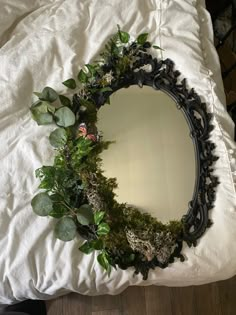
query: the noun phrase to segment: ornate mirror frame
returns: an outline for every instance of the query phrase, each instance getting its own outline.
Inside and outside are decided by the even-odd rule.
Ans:
[[[192,89],[189,90],[186,85],[186,79],[179,80],[180,72],[174,69],[174,63],[171,59],[162,60],[158,60],[151,55],[145,52],[139,54],[139,60],[135,63],[134,67],[121,78],[114,80],[110,86],[112,91],[105,92],[101,95],[95,96],[94,100],[98,108],[106,103],[107,100],[113,93],[122,88],[127,88],[132,85],[138,85],[141,89],[143,85],[152,87],[156,90],[160,90],[168,94],[175,100],[177,108],[181,110],[188,124],[195,151],[196,163],[196,174],[195,189],[193,194],[193,198],[189,203],[187,213],[181,218],[184,225],[184,230],[183,239],[189,246],[197,244],[197,240],[203,235],[205,231],[212,223],[207,212],[212,209],[215,199],[215,189],[218,185],[218,181],[217,177],[213,175],[213,163],[219,158],[214,155],[215,144],[209,140],[210,134],[213,129],[213,125],[211,124],[212,114],[207,112],[206,104],[202,102],[198,94]],[[148,71],[144,70],[145,66],[150,66]],[[76,102],[76,95],[73,100]]]
[[[49,136],[50,143],[57,151],[53,166],[43,166],[35,172],[41,183],[38,188],[45,190],[34,197],[31,204],[35,214],[43,216],[50,216],[59,219],[55,226],[55,236],[61,240],[68,241],[74,239],[77,233],[86,241],[79,249],[85,254],[89,254],[95,250],[101,251],[97,258],[100,265],[110,274],[111,266],[126,269],[133,266],[137,275],[140,271],[146,280],[149,270],[156,267],[165,268],[177,257],[183,261],[185,257],[181,253],[183,241],[190,245],[196,246],[197,241],[211,224],[209,217],[209,210],[213,208],[218,180],[214,173],[213,164],[217,159],[213,152],[216,146],[210,140],[210,134],[213,128],[211,122],[212,114],[207,112],[207,107],[194,90],[187,88],[186,79],[180,79],[180,72],[174,69],[174,63],[170,59],[160,60],[150,54],[150,49],[161,49],[147,41],[148,33],[140,34],[135,41],[131,42],[129,34],[118,29],[118,32],[107,43],[104,50],[100,55],[102,59],[91,64],[87,64],[78,74],[79,87],[72,97],[72,102],[67,96],[58,94],[51,87],[45,87],[41,93],[35,93],[39,100],[32,105],[31,110],[33,117],[39,125],[53,123],[59,126]],[[115,179],[109,179],[104,176],[100,166],[101,161],[99,154],[108,147],[109,143],[102,141],[97,130],[96,124],[98,111],[105,103],[109,103],[110,97],[113,93],[123,88],[127,88],[132,85],[148,86],[166,93],[175,100],[177,108],[181,110],[188,124],[195,151],[196,163],[196,178],[193,196],[181,221],[173,221],[166,225],[147,214],[141,212],[134,207],[118,203],[114,198],[113,190],[117,187]],[[62,83],[73,91],[77,88],[77,82],[72,78]],[[64,190],[66,184],[66,195],[61,194]],[[54,186],[59,177],[60,181]]]

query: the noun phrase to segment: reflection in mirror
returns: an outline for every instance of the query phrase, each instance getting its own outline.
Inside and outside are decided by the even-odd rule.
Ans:
[[[110,145],[109,149],[102,153],[103,163],[103,168],[107,177],[116,177],[118,182],[117,201],[134,205],[147,212],[164,222],[180,218],[187,212],[188,204],[193,195],[195,182],[195,157],[193,144],[189,135],[190,131],[188,125],[182,112],[176,108],[175,100],[163,92],[155,90],[145,85],[142,89],[137,86],[133,86],[127,89],[122,89],[111,95],[111,105],[102,106],[98,114],[98,128],[103,134],[104,140],[115,140],[115,143]]]

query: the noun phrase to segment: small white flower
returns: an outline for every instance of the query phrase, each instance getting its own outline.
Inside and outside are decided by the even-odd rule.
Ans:
[[[87,99],[88,95],[84,88],[80,89],[78,92],[78,96],[83,99]]]
[[[102,77],[102,81],[105,81],[108,85],[111,84],[112,80],[114,79],[113,75],[112,70],[111,71],[107,73]]]

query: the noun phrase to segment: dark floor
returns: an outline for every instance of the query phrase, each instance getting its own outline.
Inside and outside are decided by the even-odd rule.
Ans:
[[[176,288],[158,287],[154,286],[144,287],[130,287],[121,294],[116,296],[109,296],[89,297],[76,294],[72,294],[47,302],[48,310],[48,315],[236,315],[236,276],[235,278],[220,282],[196,287]]]

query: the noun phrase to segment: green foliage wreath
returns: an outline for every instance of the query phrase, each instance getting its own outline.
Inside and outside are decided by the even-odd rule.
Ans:
[[[110,274],[112,267],[126,269],[133,266],[137,275],[140,271],[145,279],[147,279],[149,269],[158,267],[164,268],[177,256],[183,259],[180,254],[176,254],[177,248],[182,246],[183,224],[179,221],[174,221],[164,224],[158,221],[149,214],[141,212],[136,208],[116,201],[114,191],[117,187],[116,178],[106,178],[103,174],[100,153],[107,148],[111,142],[103,141],[97,130],[96,124],[97,118],[97,112],[100,106],[110,101],[108,96],[115,81],[120,79],[133,68],[141,53],[145,54],[149,49],[161,49],[147,41],[148,33],[140,34],[135,41],[131,41],[129,33],[122,31],[118,26],[118,31],[108,42],[98,61],[86,65],[80,71],[76,80],[72,78],[62,82],[67,87],[75,91],[72,100],[65,96],[59,94],[50,87],[45,87],[41,93],[34,93],[39,99],[31,107],[32,117],[40,125],[45,125],[53,123],[59,126],[49,135],[49,142],[54,147],[56,152],[53,166],[43,166],[36,170],[36,176],[41,182],[39,187],[42,191],[32,199],[32,208],[37,215],[53,217],[57,220],[55,224],[55,236],[65,242],[74,239],[78,233],[85,241],[79,249],[82,253],[89,254],[95,250],[98,251],[97,260],[102,267]]]

